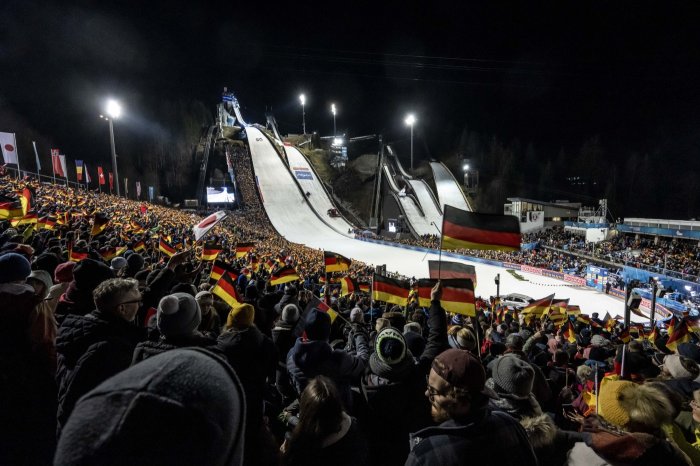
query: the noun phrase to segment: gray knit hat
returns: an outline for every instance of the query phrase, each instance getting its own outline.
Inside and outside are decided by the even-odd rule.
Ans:
[[[495,360],[492,372],[492,377],[496,385],[496,391],[501,395],[505,395],[517,399],[527,399],[532,391],[535,376],[534,369],[526,362],[514,355],[505,355]]]
[[[158,306],[157,313],[157,326],[162,335],[166,336],[173,336],[190,334],[196,330],[201,322],[201,310],[194,297],[186,293],[182,293],[178,292],[162,298]]]
[[[300,315],[299,308],[294,304],[290,303],[285,306],[284,307],[281,314],[281,320],[286,324],[291,325],[295,324],[299,319]]]
[[[403,378],[414,364],[413,356],[407,348],[405,340],[402,333],[398,330],[391,327],[387,327],[380,331],[377,336],[374,347],[374,351],[371,355],[369,361],[370,368],[373,373],[389,380],[399,380]]]

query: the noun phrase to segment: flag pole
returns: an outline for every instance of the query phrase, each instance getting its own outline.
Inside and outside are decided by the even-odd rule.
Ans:
[[[21,172],[19,157],[19,151],[17,146],[16,137],[16,133],[12,133],[14,142],[15,150],[17,152],[16,156],[17,162],[17,178],[19,181]]]
[[[621,364],[621,370],[620,377],[624,379],[625,372],[625,368],[626,348],[626,344],[623,343],[622,353]],[[628,332],[629,334],[629,329]]]
[[[444,229],[444,224],[445,220],[444,215],[443,216],[440,233],[440,242],[439,251],[438,272],[438,280],[442,279],[441,278],[441,259],[443,247],[444,233],[443,235]]]

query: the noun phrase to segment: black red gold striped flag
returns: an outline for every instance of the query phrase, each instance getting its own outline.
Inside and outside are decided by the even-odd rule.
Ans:
[[[332,324],[339,314],[327,304],[314,295],[312,295],[307,305],[302,312],[300,317],[293,331],[296,338],[297,337],[306,337],[304,333],[304,328],[307,315],[314,309],[327,313],[330,317]]]
[[[371,286],[369,283],[359,283],[359,289],[361,292],[368,293],[370,292]]]
[[[9,200],[0,202],[0,220],[6,220],[16,218],[20,218],[24,216],[24,215],[21,203],[17,200]]]
[[[110,247],[99,251],[99,253],[103,260],[107,262],[111,261],[113,258],[117,257],[117,248],[115,247]]]
[[[471,279],[475,288],[476,288],[477,284],[476,270],[474,266],[457,262],[447,261],[437,261],[429,260],[429,278],[434,279]]]
[[[477,213],[465,211],[449,205],[445,205],[444,211],[441,248],[446,249],[469,249],[515,251],[520,249],[521,238],[519,221],[517,217],[510,215],[504,215]]]
[[[554,293],[544,298],[534,301],[523,308],[522,313],[524,315],[529,315],[531,314],[537,317],[541,316],[544,312],[548,311],[554,298]]]
[[[575,330],[571,321],[569,320],[565,326],[562,329],[561,335],[565,338],[571,343],[575,343],[576,341],[576,335]]]
[[[678,320],[675,316],[672,320],[676,319],[672,326],[669,326],[668,331],[668,339],[666,343],[667,348],[672,351],[677,352],[677,346],[682,343],[688,342],[692,339],[690,331],[687,324],[684,319]]]
[[[24,225],[32,225],[38,223],[38,214],[34,212],[31,212],[21,217],[16,217],[11,219],[10,222],[13,227]]]
[[[106,228],[109,222],[109,219],[106,213],[96,213],[93,220],[93,225],[91,231],[91,236],[96,236],[103,232]]]
[[[204,245],[202,251],[202,255],[201,259],[204,261],[214,261],[222,250],[222,248],[212,243],[208,243]]]
[[[39,218],[37,222],[37,229],[43,229],[52,230],[55,228],[56,222],[56,217],[44,216],[40,218]]]
[[[159,251],[163,253],[169,257],[171,257],[176,254],[176,249],[161,237],[159,241]]]
[[[144,251],[146,248],[145,244],[143,240],[140,240],[135,244],[133,248],[135,252],[137,252]]]
[[[25,187],[20,193],[19,199],[22,207],[23,215],[25,215],[32,210],[34,202],[34,191],[28,187]]]
[[[217,282],[226,271],[230,272],[235,274],[237,279],[239,275],[230,270],[227,264],[220,260],[216,260],[213,265],[210,274],[209,282],[213,284]]]
[[[87,251],[74,249],[73,245],[69,244],[68,248],[69,256],[69,261],[76,262],[80,262],[80,261],[88,258],[89,257],[89,253]]]
[[[296,271],[293,267],[289,266],[285,266],[276,271],[271,274],[270,279],[270,285],[277,285],[299,280],[300,278]]]
[[[226,270],[221,276],[214,287],[212,288],[211,292],[219,297],[232,307],[239,305],[242,301],[235,286],[236,278],[234,274]]]
[[[555,298],[557,299],[553,299],[552,303],[550,306],[550,313],[553,311],[557,311],[563,314],[567,312],[566,311],[568,307],[569,299],[565,299]]]
[[[355,279],[351,277],[347,276],[340,279],[341,289],[340,296],[345,296],[359,291],[359,285]]]
[[[240,258],[245,256],[254,249],[255,243],[251,242],[244,242],[240,243],[237,243],[235,252],[235,256],[236,258]]]
[[[472,317],[476,317],[476,303],[474,293],[473,284],[470,279],[444,279],[440,280],[442,287],[442,296],[440,302],[442,308],[447,312],[460,314]],[[430,303],[431,291],[438,281],[437,279],[422,279],[418,281],[418,290],[419,306],[424,307],[429,307]]]
[[[326,273],[338,272],[347,271],[349,268],[352,261],[349,259],[339,254],[329,251],[324,251],[324,259],[325,269]]]
[[[398,306],[403,306],[407,305],[408,298],[410,291],[410,285],[408,281],[389,278],[378,274],[373,274],[373,283],[372,298],[375,300],[400,305]]]

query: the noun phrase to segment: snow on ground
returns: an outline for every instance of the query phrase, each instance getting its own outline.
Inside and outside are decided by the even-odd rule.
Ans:
[[[394,246],[371,243],[354,239],[327,218],[325,211],[326,199],[307,199],[294,181],[292,174],[266,138],[256,128],[247,127],[254,169],[264,206],[275,229],[290,241],[303,244],[315,249],[332,251],[353,259],[376,265],[386,264],[388,271],[397,272],[409,277],[424,278],[428,276],[428,260],[438,260],[438,254],[415,251]],[[557,298],[570,298],[570,303],[579,305],[583,313],[599,312],[602,317],[608,311],[612,316],[624,313],[624,303],[620,300],[585,287],[577,287],[559,280],[518,271],[527,281],[518,280],[503,268],[469,261],[448,258],[475,265],[478,278],[477,295],[487,298],[496,294],[495,275],[500,273],[501,279],[500,294],[521,293],[536,299],[555,293]],[[313,190],[312,197],[326,196],[325,192],[320,188]],[[633,321],[643,321],[641,317],[633,316]]]

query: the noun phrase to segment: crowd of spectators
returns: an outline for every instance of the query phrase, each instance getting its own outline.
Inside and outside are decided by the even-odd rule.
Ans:
[[[275,233],[257,199],[248,154],[236,155],[238,188],[247,193],[245,207],[232,213],[201,242],[194,241],[191,227],[202,218],[190,213],[102,194],[32,181],[0,177],[0,194],[11,200],[16,192],[32,193],[25,208],[42,221],[0,221],[0,464],[113,465],[205,464],[250,465],[457,465],[470,461],[486,465],[695,464],[700,460],[700,349],[691,338],[671,352],[663,335],[651,341],[638,334],[625,346],[629,331],[617,323],[545,315],[518,315],[482,301],[474,318],[444,312],[440,283],[432,289],[429,308],[414,301],[404,307],[373,301],[365,294],[322,296],[323,253],[286,241]],[[234,302],[222,300],[210,282],[209,263],[200,256],[205,242],[223,249],[217,258],[239,271]],[[294,267],[301,279],[279,286],[270,285],[270,276],[283,266]],[[371,265],[354,262],[348,274],[365,281],[372,270]],[[254,242],[254,252],[236,257],[236,244]],[[557,256],[522,257],[544,266]],[[108,219],[103,228],[96,228],[96,219]],[[162,252],[163,241],[176,252]]]

